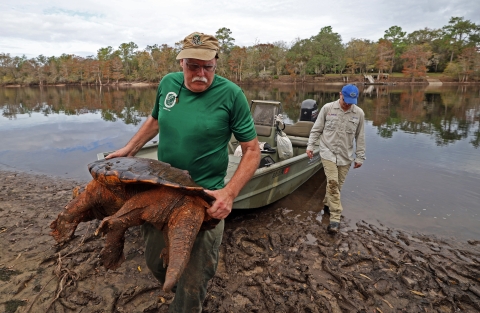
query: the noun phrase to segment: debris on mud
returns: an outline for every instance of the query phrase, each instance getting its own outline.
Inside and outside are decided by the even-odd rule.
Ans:
[[[262,227],[257,218],[237,223],[236,227],[227,229],[222,249],[224,265],[214,279],[205,304],[205,311],[210,312],[376,312],[480,312],[480,251],[459,243],[451,243],[428,236],[417,235],[359,222],[356,227],[333,237],[327,234],[325,227],[316,222],[315,213],[305,220],[298,220],[292,217],[283,216],[282,209],[277,209],[268,219],[272,225]],[[308,242],[308,237],[315,238],[315,242]],[[328,225],[328,219],[324,218],[324,223]]]
[[[337,236],[327,235],[328,216],[321,216],[321,208],[298,216],[280,201],[266,209],[234,213],[227,219],[218,271],[210,283],[203,312],[480,312],[480,246],[478,240],[458,242],[429,235],[417,234],[362,222],[351,225],[345,217]],[[72,191],[79,183],[42,176],[0,171],[0,303],[1,312],[166,312],[174,294],[163,292],[161,287],[145,266],[143,241],[138,227],[131,227],[125,234],[125,263],[116,270],[105,270],[100,263],[99,254],[105,244],[104,238],[93,236],[98,220],[81,224],[71,242],[59,249],[49,234],[49,223],[72,197]]]

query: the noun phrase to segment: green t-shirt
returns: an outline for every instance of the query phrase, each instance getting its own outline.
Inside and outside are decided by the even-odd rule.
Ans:
[[[250,113],[248,102],[242,90],[234,83],[222,77],[215,75],[212,85],[205,92],[195,93],[182,86],[184,77],[182,72],[167,74],[161,81],[158,88],[155,105],[151,116],[158,120],[160,130],[159,134],[158,159],[180,169],[188,170],[193,180],[204,188],[213,190],[223,188],[228,162],[228,153],[227,146],[232,134],[241,142],[253,140],[256,136],[253,120]],[[175,102],[177,95],[179,102]]]

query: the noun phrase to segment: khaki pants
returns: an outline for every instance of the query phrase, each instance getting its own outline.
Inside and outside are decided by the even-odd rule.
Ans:
[[[323,165],[326,177],[327,182],[326,189],[326,193],[324,201],[325,205],[329,206],[330,212],[330,222],[340,222],[340,220],[343,209],[340,198],[341,194],[340,192],[351,165],[337,166],[336,163],[330,161],[322,158],[321,160]]]
[[[192,249],[189,261],[177,284],[173,289],[176,293],[173,301],[169,307],[169,312],[181,313],[186,312],[201,312],[203,302],[206,296],[208,282],[215,274],[218,265],[219,249],[222,240],[224,227],[224,219],[213,229],[206,231],[200,231],[197,236]],[[146,222],[141,228],[143,237],[146,245],[145,254],[146,264],[156,278],[163,284],[165,280],[166,268],[163,268],[163,260],[159,257],[161,252],[165,245],[163,233],[150,224]]]

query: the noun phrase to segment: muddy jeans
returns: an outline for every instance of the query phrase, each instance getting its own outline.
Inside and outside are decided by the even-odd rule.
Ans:
[[[340,195],[341,190],[351,165],[337,166],[336,163],[330,161],[322,158],[321,160],[323,165],[326,177],[327,182],[326,189],[326,193],[324,201],[325,205],[329,206],[330,212],[330,222],[340,222],[341,215],[343,208],[341,204]]]
[[[169,307],[169,312],[181,313],[186,312],[190,313],[202,311],[202,304],[206,296],[208,282],[214,275],[216,271],[218,263],[219,249],[222,239],[224,227],[224,220],[222,220],[213,230],[203,231],[199,232],[193,246],[189,261],[176,286],[175,296],[173,301]],[[166,268],[163,268],[163,260],[159,257],[161,252],[165,245],[162,232],[158,230],[149,223],[145,223],[142,227],[142,234],[146,245],[145,252],[146,264],[156,278],[163,284],[165,280]]]

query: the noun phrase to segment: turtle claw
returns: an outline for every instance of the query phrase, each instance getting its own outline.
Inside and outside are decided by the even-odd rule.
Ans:
[[[95,232],[95,236],[97,236],[100,234],[102,237],[106,235],[110,227],[109,228],[110,224],[109,221],[111,218],[112,217],[107,217],[102,220],[101,224],[100,224]]]
[[[125,257],[123,251],[123,244],[119,246],[121,247],[116,246],[114,247],[110,246],[109,248],[105,247],[100,253],[100,258],[102,261],[103,265],[106,269],[115,270],[125,261]]]
[[[160,257],[163,261],[163,268],[166,268],[169,262],[168,251],[168,249],[167,248],[163,248],[160,254]]]
[[[62,244],[66,243],[71,240],[74,236],[73,236],[76,229],[77,224],[73,223],[69,223],[65,221],[60,223],[57,223],[58,219],[57,219],[52,222],[51,221],[50,227],[52,230],[50,233],[51,237],[52,235],[57,243],[58,244]]]
[[[101,223],[95,232],[96,236],[100,234],[103,236],[106,236],[106,243],[104,247],[100,253],[100,259],[102,260],[103,266],[107,269],[115,270],[117,268],[124,262],[125,258],[123,251],[124,247],[124,240],[125,242],[124,234],[126,229],[115,227],[119,225],[119,220],[114,217],[116,216],[110,216],[103,219]]]

